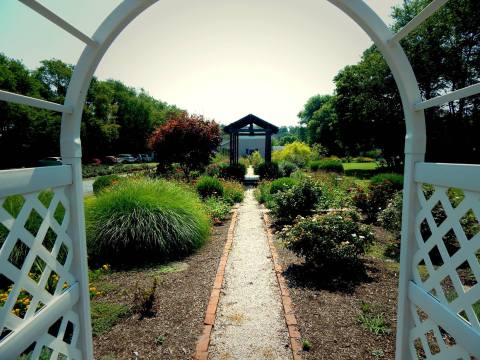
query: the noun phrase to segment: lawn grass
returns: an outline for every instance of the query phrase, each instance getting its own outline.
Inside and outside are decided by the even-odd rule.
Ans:
[[[377,169],[378,167],[377,163],[373,162],[360,163],[356,162],[351,162],[349,163],[343,163],[343,167],[345,171],[354,170],[362,170],[366,171],[370,170],[373,171]]]

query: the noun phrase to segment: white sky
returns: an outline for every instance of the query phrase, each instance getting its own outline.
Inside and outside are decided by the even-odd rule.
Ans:
[[[95,75],[102,79],[112,78],[121,80],[128,85],[143,88],[155,97],[223,123],[232,122],[249,113],[253,113],[262,118],[277,125],[294,125],[298,120],[296,116],[308,98],[317,93],[331,93],[333,89],[333,77],[345,65],[356,63],[371,41],[355,23],[325,0],[161,0],[141,15],[118,37],[101,62]],[[43,19],[15,0],[0,0],[0,51],[9,56],[22,59],[28,67],[37,67],[40,60],[55,57],[74,64],[82,49],[82,44]],[[118,0],[40,0],[46,5],[90,35]],[[387,23],[391,23],[390,8],[404,0],[365,0]]]

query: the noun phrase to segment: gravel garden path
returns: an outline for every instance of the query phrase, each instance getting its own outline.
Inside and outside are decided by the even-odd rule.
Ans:
[[[280,292],[273,267],[267,238],[262,217],[262,210],[253,196],[253,190],[249,189],[246,193],[246,197],[239,210],[239,217],[231,252],[229,256],[225,272],[225,280],[221,295],[215,325],[212,333],[209,352],[209,359],[218,360],[277,359],[292,359],[292,353],[289,347],[289,339],[283,311]]]

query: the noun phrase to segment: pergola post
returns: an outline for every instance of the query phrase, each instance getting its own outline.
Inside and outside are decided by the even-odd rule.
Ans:
[[[272,148],[271,137],[271,131],[267,131],[266,133],[265,142],[265,161],[266,163],[270,163],[271,161]]]
[[[233,139],[234,137],[232,133],[230,133],[229,150],[230,164],[231,166],[234,162],[234,144]]]

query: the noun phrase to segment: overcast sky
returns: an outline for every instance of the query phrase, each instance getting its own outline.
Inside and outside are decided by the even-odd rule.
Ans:
[[[144,89],[153,96],[195,113],[199,113],[223,123],[233,122],[250,112],[277,125],[294,125],[298,120],[296,116],[308,98],[317,93],[325,94],[333,91],[333,76],[346,65],[356,63],[371,41],[355,23],[325,0],[160,0],[131,23],[112,45],[97,70],[96,76],[102,79],[112,78],[121,80],[128,85]],[[55,57],[74,64],[82,50],[82,43],[61,31],[16,0],[0,0],[0,52],[12,57],[22,59],[27,66],[36,68],[40,60]],[[93,33],[100,22],[120,0],[41,0],[41,2],[89,35]],[[365,0],[387,23],[391,23],[390,14],[392,6],[400,4],[404,0]]]

